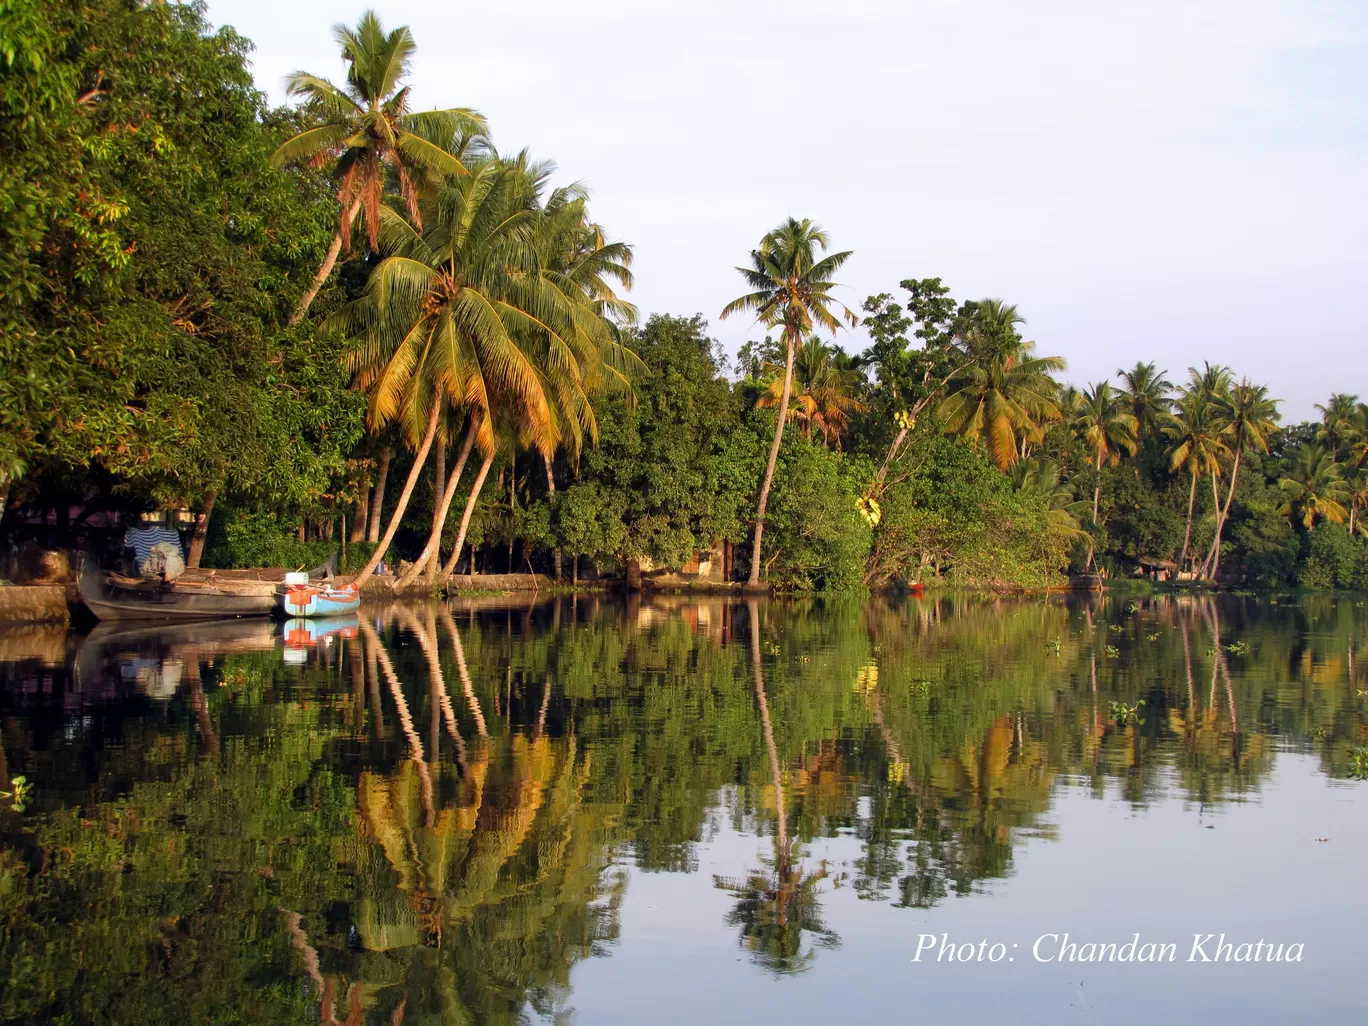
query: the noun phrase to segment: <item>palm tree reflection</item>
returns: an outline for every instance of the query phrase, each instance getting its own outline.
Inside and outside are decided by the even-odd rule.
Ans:
[[[747,601],[750,628],[750,655],[757,700],[775,794],[776,819],[773,859],[762,858],[761,866],[749,872],[744,879],[714,878],[715,887],[731,892],[737,900],[725,923],[740,929],[740,942],[756,964],[775,973],[790,974],[803,971],[812,963],[818,949],[839,947],[839,936],[823,922],[818,888],[827,875],[824,863],[811,872],[795,854],[794,843],[788,834],[782,777],[761,668],[758,602]],[[812,941],[805,949],[805,935],[811,935]]]

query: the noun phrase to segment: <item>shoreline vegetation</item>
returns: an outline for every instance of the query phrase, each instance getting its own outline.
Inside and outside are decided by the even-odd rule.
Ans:
[[[557,587],[612,580],[616,585],[854,592],[923,585],[1041,591],[1081,574],[1257,589],[1368,587],[1368,406],[1347,391],[1329,396],[1318,423],[1282,424],[1272,389],[1211,363],[1191,368],[1185,380],[1132,353],[1113,381],[1066,385],[1064,362],[1027,336],[1025,316],[1007,300],[957,298],[940,278],[911,278],[849,310],[833,299],[848,252],[818,223],[789,216],[738,259],[737,298],[719,314],[754,318],[753,338],[729,359],[701,315],[640,314],[629,300],[634,249],[593,219],[585,184],[553,184],[556,166],[527,150],[502,150],[476,110],[413,111],[406,81],[419,50],[407,28],[385,28],[372,13],[334,31],[348,75],[340,84],[301,70],[287,84],[293,105],[270,109],[249,74],[250,42],[192,5],[98,0],[12,0],[0,35],[0,543],[72,550],[112,527],[110,516],[167,509],[186,518],[191,567],[311,565],[341,547],[344,568],[404,592],[434,591],[477,575],[540,574]],[[856,353],[848,329],[859,324],[871,341]]]

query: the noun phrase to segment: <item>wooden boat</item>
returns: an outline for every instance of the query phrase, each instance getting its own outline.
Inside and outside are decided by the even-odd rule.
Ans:
[[[77,581],[83,603],[100,619],[203,619],[269,615],[274,608],[277,582],[239,579],[218,580],[211,576],[182,577],[172,582],[139,579],[101,571],[92,561],[86,560]]]
[[[1080,574],[1070,577],[1070,588],[1075,591],[1101,591],[1103,587],[1103,577],[1099,574]]]
[[[356,582],[339,587],[329,584],[310,584],[290,584],[279,589],[276,598],[279,609],[286,616],[292,618],[335,617],[353,613],[360,607],[360,587]]]
[[[83,602],[99,619],[208,619],[270,615],[278,606],[278,593],[287,572],[283,569],[215,570],[188,570],[173,581],[129,577],[101,570],[94,559],[88,555],[82,559],[78,576],[78,586]],[[335,554],[327,561],[307,573],[309,579],[330,578],[337,568]]]

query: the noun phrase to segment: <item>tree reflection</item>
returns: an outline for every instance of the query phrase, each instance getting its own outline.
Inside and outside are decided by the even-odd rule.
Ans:
[[[1202,595],[1128,598],[1111,594],[1089,603],[953,596],[907,601],[769,603],[679,599],[626,614],[605,597],[547,608],[399,607],[301,665],[284,666],[269,629],[244,627],[100,630],[85,640],[70,671],[0,663],[0,781],[22,774],[37,786],[23,814],[0,801],[0,956],[9,984],[0,995],[0,1022],[133,1024],[178,1022],[515,1023],[531,1009],[552,1017],[566,1008],[573,967],[616,943],[625,861],[646,872],[697,873],[704,847],[732,811],[732,828],[764,837],[765,855],[737,879],[695,878],[732,895],[721,933],[769,973],[796,973],[834,944],[848,867],[855,897],[924,910],[1013,874],[1022,843],[1055,836],[1048,813],[1062,789],[1143,805],[1176,795],[1202,811],[1264,784],[1280,747],[1314,752],[1327,776],[1346,777],[1368,736],[1360,643],[1365,614],[1351,601],[1311,596],[1286,605]],[[831,847],[850,863],[830,870],[811,853]]]
[[[782,776],[762,673],[758,602],[747,602],[752,675],[775,797],[774,856],[741,880],[714,877],[715,885],[734,894],[737,903],[726,919],[728,925],[740,928],[741,943],[756,964],[777,973],[792,973],[804,970],[816,955],[815,947],[804,948],[804,935],[810,935],[816,947],[833,948],[840,944],[838,935],[823,923],[818,887],[828,876],[824,865],[809,872],[800,859],[795,859],[793,840],[788,835]]]

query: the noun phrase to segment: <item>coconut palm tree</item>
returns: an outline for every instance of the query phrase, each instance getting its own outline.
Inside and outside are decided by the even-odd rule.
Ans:
[[[551,162],[531,163],[525,151],[506,163],[523,181],[527,199],[539,211],[534,242],[537,264],[536,276],[552,305],[545,318],[555,329],[534,331],[534,338],[540,339],[538,364],[546,389],[554,437],[576,460],[586,438],[596,443],[598,431],[590,396],[602,391],[625,391],[630,399],[632,378],[646,370],[640,359],[620,342],[618,324],[635,322],[636,308],[616,293],[616,288],[631,288],[631,246],[608,240],[604,228],[588,220],[583,189],[577,185],[556,189],[542,203],[541,192],[554,166]],[[491,453],[467,498],[454,547],[440,574],[443,584],[454,573],[479,494],[490,467]],[[536,443],[519,424],[511,424],[503,435],[540,451],[550,494],[556,489],[551,461],[555,450]],[[555,552],[555,574],[560,577],[559,551]]]
[[[1180,468],[1192,475],[1184,542],[1178,565],[1180,570],[1185,565],[1190,545],[1197,483],[1202,475],[1219,473],[1220,459],[1227,451],[1215,405],[1201,388],[1190,388],[1182,392],[1176,404],[1176,412],[1163,426],[1163,431],[1172,440],[1169,452],[1171,470],[1177,472]]]
[[[1098,477],[1095,483],[1092,510],[1092,526],[1096,530],[1099,518],[1100,492],[1100,472],[1103,464],[1117,465],[1122,451],[1134,456],[1137,446],[1138,419],[1126,409],[1121,398],[1108,382],[1103,380],[1080,392],[1074,406],[1073,423],[1075,431],[1094,453]],[[1095,541],[1090,540],[1088,566],[1092,565],[1095,553]]]
[[[824,444],[841,450],[841,437],[848,426],[850,414],[865,410],[867,406],[854,397],[863,376],[853,360],[837,346],[828,344],[813,335],[796,349],[794,363],[794,380],[801,389],[792,400],[791,416],[803,423],[805,435],[811,439],[814,428],[821,432]],[[774,379],[756,403],[758,407],[777,406],[782,394],[781,366],[765,363],[763,370],[774,375]]]
[[[1276,429],[1279,418],[1277,401],[1269,398],[1267,386],[1255,386],[1245,379],[1214,398],[1217,414],[1227,438],[1227,444],[1233,454],[1230,480],[1224,504],[1218,504],[1215,537],[1204,567],[1204,575],[1215,576],[1219,569],[1220,549],[1223,531],[1233,498],[1244,452],[1255,449],[1268,453],[1268,437]]]
[[[851,256],[850,250],[818,257],[829,249],[829,238],[823,229],[809,220],[788,219],[763,237],[758,248],[752,252],[750,268],[736,268],[753,291],[729,303],[720,314],[724,318],[743,311],[753,311],[758,321],[768,326],[782,326],[786,353],[786,364],[772,444],[757,503],[757,512],[753,536],[749,586],[758,587],[765,513],[789,408],[796,348],[801,338],[819,325],[834,332],[841,325],[833,306],[851,326],[858,323],[857,316],[830,296],[836,284],[831,278]]]
[[[1011,469],[1013,486],[1019,493],[1036,497],[1045,508],[1052,528],[1057,535],[1071,542],[1092,536],[1081,527],[1080,518],[1088,512],[1089,504],[1084,500],[1076,500],[1071,486],[1062,480],[1058,464],[1051,460],[1033,458],[1019,461]]]
[[[1157,370],[1154,362],[1138,362],[1130,371],[1118,370],[1117,374],[1125,383],[1118,395],[1137,424],[1137,434],[1141,437],[1150,437],[1159,433],[1164,422],[1173,409],[1172,393],[1175,385],[1164,377],[1165,372]]]
[[[1348,456],[1355,442],[1359,440],[1362,432],[1361,413],[1364,407],[1357,395],[1342,393],[1333,393],[1325,405],[1316,404],[1316,409],[1322,413],[1322,425],[1316,435],[1317,441],[1325,443],[1340,461]]]
[[[1357,465],[1343,472],[1349,510],[1348,527],[1351,534],[1358,533],[1368,538],[1368,526],[1365,525],[1362,511],[1368,510],[1368,468]]]
[[[936,411],[947,433],[955,434],[974,445],[985,443],[992,461],[1004,471],[1024,457],[1028,443],[1041,441],[1043,423],[1061,418],[1057,383],[1051,375],[1066,368],[1061,357],[1035,357],[1035,342],[1023,341],[1015,326],[1024,322],[1014,306],[992,298],[974,304],[961,332],[956,336],[955,345],[964,355],[967,362],[949,381],[950,394]]]
[[[1343,478],[1341,468],[1335,461],[1333,451],[1326,446],[1312,443],[1301,447],[1293,457],[1278,485],[1287,499],[1277,512],[1301,523],[1309,531],[1320,517],[1332,523],[1346,523],[1349,515],[1343,504],[1351,501],[1351,493]]]
[[[301,298],[288,323],[300,322],[330,273],[358,215],[363,216],[371,248],[376,250],[386,181],[392,174],[412,221],[421,227],[419,193],[435,179],[467,172],[458,151],[473,138],[481,137],[487,131],[482,117],[465,107],[417,113],[409,111],[409,86],[404,84],[416,45],[407,26],[386,33],[373,10],[365,12],[354,30],[339,23],[333,31],[348,67],[346,86],[338,87],[326,79],[300,70],[287,79],[287,93],[307,99],[323,122],[288,139],[273,153],[273,164],[303,161],[316,168],[330,164],[338,182],[339,222],[331,244],[310,287]]]
[[[513,415],[538,448],[553,449],[558,437],[539,359],[548,345],[544,336],[562,332],[573,337],[576,330],[555,313],[562,299],[536,272],[537,209],[528,200],[524,175],[492,155],[473,165],[469,176],[452,180],[433,200],[428,229],[422,233],[392,212],[382,213],[381,245],[386,255],[373,271],[362,297],[333,320],[362,338],[350,358],[356,385],[370,393],[368,420],[373,430],[396,418],[408,424],[410,436],[419,411],[426,412],[435,428],[444,402],[466,411],[471,442],[491,462],[495,450],[494,417],[496,404]],[[423,447],[386,532],[364,573],[370,573],[393,539],[427,450]],[[452,472],[434,520],[438,537],[460,476]],[[414,568],[421,572],[436,550],[432,536]]]

